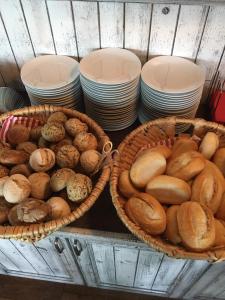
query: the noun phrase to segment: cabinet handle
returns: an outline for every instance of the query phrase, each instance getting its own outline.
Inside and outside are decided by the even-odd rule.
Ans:
[[[82,246],[81,243],[78,241],[80,240],[75,239],[73,243],[73,247],[74,251],[77,256],[80,256],[81,253],[83,249],[82,250]]]
[[[54,245],[58,253],[61,254],[64,250],[64,245],[60,238],[56,237],[54,241]]]

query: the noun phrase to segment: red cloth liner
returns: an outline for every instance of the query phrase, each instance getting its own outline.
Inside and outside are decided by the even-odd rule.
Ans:
[[[12,115],[8,117],[7,117],[4,122],[3,121],[2,127],[0,130],[0,140],[4,142],[6,142],[6,139],[7,133],[10,127],[17,124],[20,124],[30,129],[37,127],[40,123],[40,121],[34,118],[22,117],[16,117]]]

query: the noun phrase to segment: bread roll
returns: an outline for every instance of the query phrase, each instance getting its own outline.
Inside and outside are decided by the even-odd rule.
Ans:
[[[165,175],[155,176],[152,180],[151,179],[148,183],[146,187],[146,192],[156,198],[160,203],[167,204],[180,204],[184,202],[189,200],[191,196],[191,189],[189,185],[184,181],[180,179],[173,177]]]
[[[224,185],[220,177],[216,171],[215,172],[214,168],[208,167],[208,163],[205,168],[195,179],[192,185],[192,190],[191,201],[199,202],[200,203],[206,206],[215,214],[218,209],[220,205],[222,196],[224,189]]]
[[[221,199],[220,205],[215,215],[216,218],[221,219],[225,221],[225,192],[224,192]]]
[[[153,151],[154,152],[148,152],[141,155],[137,158],[131,167],[130,174],[130,178],[133,184],[138,188],[144,188],[149,181],[154,177],[158,175],[160,175],[164,173],[166,168],[166,161],[165,157],[161,154]]]
[[[21,174],[25,176],[25,177],[29,177],[32,173],[32,169],[30,168],[29,164],[21,164],[14,166],[10,171],[10,176],[16,174]]]
[[[211,158],[214,154],[219,146],[219,139],[218,135],[213,132],[207,132],[202,141],[200,145],[199,150],[206,159],[210,160]]]
[[[225,227],[223,223],[223,221],[215,219],[215,230],[216,234],[215,235],[215,239],[214,246],[225,246]]]
[[[177,213],[179,206],[180,205],[173,205],[169,207],[166,212],[166,232],[165,230],[166,238],[175,245],[181,243],[181,239],[178,228],[177,217]]]
[[[51,189],[55,192],[58,192],[62,190],[66,187],[69,180],[75,173],[74,171],[68,168],[61,168],[63,169],[58,169],[52,176],[50,182]]]
[[[198,150],[198,146],[196,142],[192,139],[189,137],[179,137],[174,143],[174,144],[172,148],[172,157],[176,157],[181,154],[187,152],[192,151],[196,151]]]
[[[139,156],[143,154],[154,152],[157,152],[161,154],[166,158],[164,159],[168,159],[171,155],[172,153],[171,149],[164,145],[159,145],[157,146],[152,148],[146,149],[139,153],[141,154],[137,155]]]
[[[12,126],[8,129],[7,136],[8,142],[13,145],[16,145],[29,140],[30,133],[30,129],[29,129],[23,125],[19,124],[17,124]]]
[[[213,215],[211,211],[207,207],[196,202],[189,201],[180,205],[177,212],[177,216],[178,228],[181,239],[185,246],[194,251],[199,252],[209,249],[213,245],[215,241],[215,224]]]
[[[48,199],[51,193],[50,182],[50,177],[47,173],[41,172],[36,172],[38,173],[33,173],[33,174],[28,177],[30,178],[28,178],[31,184],[31,197],[42,200]]]
[[[47,148],[41,148],[43,149],[38,149],[33,152],[32,153],[30,156],[29,162],[32,169],[38,172],[39,171],[45,172],[46,171],[50,170],[55,164],[55,155],[53,151]]]
[[[135,194],[139,193],[139,192],[133,185],[130,179],[129,171],[127,170],[125,170],[120,174],[119,179],[118,186],[121,193],[124,197],[129,198]]]
[[[166,225],[166,215],[164,210],[160,203],[153,197],[147,194],[143,193],[139,193],[139,194],[132,197],[126,202],[125,206],[125,210],[130,219],[144,230],[149,233],[153,235],[161,234],[165,231]]]
[[[181,154],[176,157],[171,158],[168,163],[167,166],[166,174],[170,176],[176,177],[186,181],[188,181],[197,175],[204,169],[205,165],[205,160],[203,156],[199,153],[195,151],[190,151]]]
[[[59,197],[51,197],[47,202],[51,209],[50,210],[50,215],[49,213],[50,219],[54,220],[69,215],[71,211],[70,207],[66,201],[63,198]]]
[[[214,155],[212,160],[220,170],[222,173],[224,177],[225,175],[225,148],[221,148],[217,150]]]
[[[3,149],[1,152],[0,159],[0,163],[4,165],[12,165],[21,164],[25,163],[28,159],[28,158],[27,154],[23,151],[7,149]]]

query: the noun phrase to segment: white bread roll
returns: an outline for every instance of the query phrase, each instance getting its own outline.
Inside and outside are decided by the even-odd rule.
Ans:
[[[206,159],[210,160],[211,158],[214,154],[218,148],[219,146],[219,138],[217,134],[213,132],[207,132],[202,141],[200,145],[199,150]]]

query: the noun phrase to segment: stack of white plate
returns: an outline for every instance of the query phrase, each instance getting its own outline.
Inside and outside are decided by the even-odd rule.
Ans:
[[[89,116],[97,121],[105,130],[114,131],[123,129],[131,125],[137,119],[137,108],[140,91],[140,83],[139,83],[141,68],[141,63],[138,57],[128,50],[116,48],[108,48],[95,51],[82,59],[80,64],[81,82],[84,95],[84,99],[86,112]]]
[[[21,74],[21,78],[24,84],[30,99],[31,105],[40,105],[45,104],[61,106],[80,110],[82,107],[82,91],[80,83],[79,63],[70,57],[58,55],[46,55],[44,56],[40,56],[29,61],[22,67]]]
[[[0,111],[3,112],[11,111],[26,106],[26,102],[24,98],[13,89],[12,88],[4,87],[0,87]]]
[[[141,104],[138,115],[141,123],[158,118],[170,116],[174,115],[185,118],[194,118],[196,114],[201,98],[205,79],[205,73],[203,69],[192,62],[179,57],[169,56],[161,56],[152,59],[145,64],[141,73]],[[184,132],[190,125],[177,125],[177,132]]]

